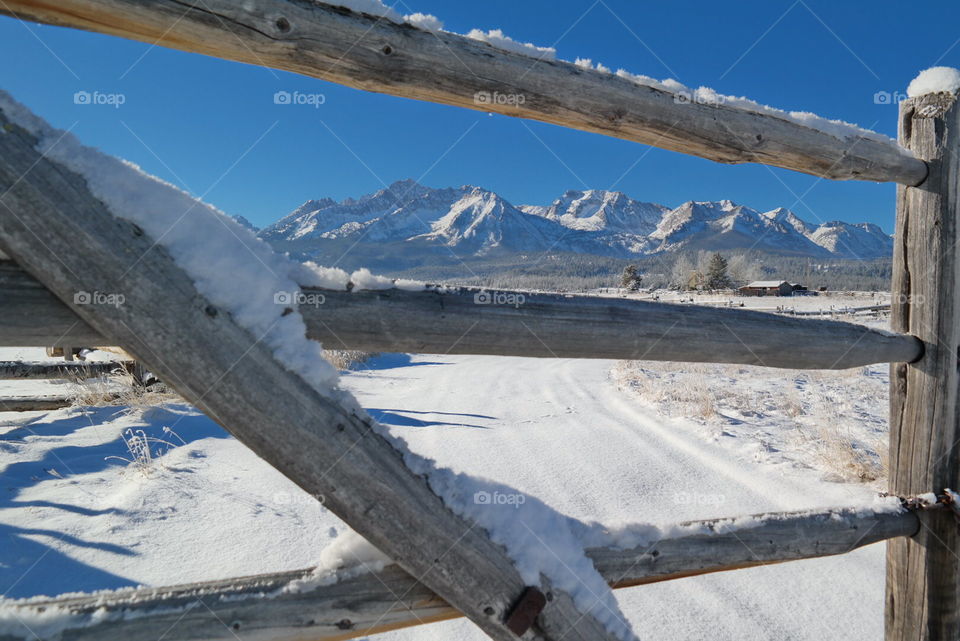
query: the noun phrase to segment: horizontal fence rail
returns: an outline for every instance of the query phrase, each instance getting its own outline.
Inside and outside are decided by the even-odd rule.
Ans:
[[[881,362],[911,362],[922,356],[923,345],[913,337],[830,320],[804,319],[742,309],[723,309],[613,298],[480,290],[410,291],[396,289],[353,292],[303,289],[323,304],[300,306],[311,339],[319,340],[329,349],[446,354],[477,354],[538,357],[627,359],[748,364],[801,369],[841,369]],[[77,315],[13,262],[0,262],[0,302],[5,312],[0,318],[0,345],[102,344],[106,340],[83,322]]]
[[[0,14],[105,33],[201,54],[299,73],[360,89],[536,120],[616,137],[726,163],[762,163],[833,179],[852,179],[919,184],[927,174],[927,164],[901,152],[897,144],[859,136],[841,138],[775,115],[753,112],[726,105],[677,100],[676,95],[613,75],[587,70],[568,62],[534,59],[452,33],[427,31],[316,2],[265,0],[238,2],[231,0],[71,0],[7,0],[0,4]],[[499,94],[523,96],[523,100],[483,100]]]
[[[76,624],[62,637],[74,641],[98,641],[102,640],[153,641],[164,635],[182,640],[252,638],[268,638],[272,641],[311,639],[321,640],[346,639],[461,616],[454,608],[395,564],[372,572],[345,571],[341,580],[310,583],[311,569],[283,572],[163,588],[142,588],[88,596],[43,600],[0,610],[0,629],[16,629],[18,620],[28,623],[39,617],[76,616]],[[721,571],[846,553],[863,546],[896,537],[910,537],[921,527],[914,512],[875,512],[847,509],[829,511],[764,514],[739,523],[734,519],[717,519],[683,524],[696,534],[663,539],[634,549],[594,548],[586,551],[610,586],[620,588]],[[0,634],[0,641],[34,638],[25,628],[22,633]],[[282,591],[294,581],[301,581],[299,589]]]
[[[0,398],[0,412],[15,412],[48,411],[59,409],[73,405],[78,402],[77,397],[71,396],[38,396],[36,397],[10,397]]]
[[[59,363],[40,363],[9,361],[0,361],[0,380],[77,380],[100,377],[116,373],[132,373],[134,365],[133,361],[121,362],[81,362]]]

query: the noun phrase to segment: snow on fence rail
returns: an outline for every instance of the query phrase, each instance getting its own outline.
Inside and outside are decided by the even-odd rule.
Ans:
[[[75,174],[71,157],[44,158],[28,126],[0,119],[0,247],[107,342],[123,347],[254,451],[311,494],[323,495],[327,507],[436,595],[435,620],[460,611],[493,639],[630,639],[634,635],[593,605],[598,592],[612,613],[618,607],[604,584],[605,557],[563,540],[578,580],[557,588],[555,566],[532,566],[508,526],[468,507],[456,483],[464,480],[417,457],[376,425],[344,392],[300,377],[321,372],[305,339],[307,310],[289,309],[281,338],[265,330],[270,346],[254,340],[251,329],[279,314],[248,306],[222,310],[210,302],[210,282],[191,278],[199,263],[181,247],[177,262],[130,218],[141,214],[135,180],[118,186],[127,199],[113,212],[90,191],[110,179],[99,167]],[[6,0],[0,13],[112,34],[239,61],[276,67],[373,91],[530,118],[633,140],[729,163],[760,162],[832,178],[899,181],[893,277],[892,344],[906,345],[905,334],[923,343],[892,366],[890,492],[903,497],[960,486],[960,258],[954,250],[960,239],[960,113],[957,103],[958,73],[934,71],[900,105],[899,140],[905,149],[850,126],[822,127],[738,100],[707,104],[679,101],[667,85],[656,86],[561,62],[537,60],[445,32],[428,31],[321,3],[278,0],[180,2],[176,0]],[[886,641],[954,641],[960,637],[960,533],[949,510],[927,512],[916,524],[905,517],[855,533],[866,541],[888,537]],[[750,565],[724,562],[722,548],[707,544],[707,557],[687,548],[663,579]],[[796,547],[773,550],[765,563],[802,557],[835,522],[832,518],[794,536]],[[273,598],[249,604],[287,627],[265,631],[264,638],[298,636],[309,620],[295,624]],[[127,305],[80,305],[71,297],[78,291],[109,291],[125,282]],[[384,294],[347,295],[341,300],[359,311],[387,301]],[[526,100],[503,104],[476,98],[492,91],[523,93]],[[550,312],[552,322],[583,303],[573,298]],[[202,624],[190,619],[191,627],[177,627],[177,637],[195,638]],[[571,534],[562,518],[545,512],[560,533]],[[103,631],[96,639],[131,639],[122,632]],[[351,636],[351,622],[339,621],[340,639]],[[128,270],[127,255],[145,256],[135,270]],[[585,580],[600,591],[585,596],[579,585]],[[804,335],[800,326],[789,325],[788,339]],[[775,527],[778,519],[762,518],[758,529]],[[47,296],[32,283],[22,293]],[[738,528],[736,542],[726,541],[743,557]],[[876,343],[875,334],[861,333],[858,339]],[[89,150],[72,149],[89,162]]]
[[[45,638],[58,634],[73,641],[98,641],[109,637],[131,641],[154,641],[175,627],[189,632],[180,639],[234,639],[236,633],[245,638],[340,640],[462,616],[439,596],[396,565],[361,564],[317,573],[313,568],[168,587],[128,589],[76,597],[24,599],[0,606],[0,641],[10,641],[33,638],[27,627]],[[587,555],[611,587],[622,588],[734,569],[848,553],[854,549],[895,537],[912,536],[921,527],[917,514],[897,506],[769,514],[690,522],[667,528],[644,527],[649,541],[631,548],[604,547],[587,549]]]
[[[632,74],[615,75],[556,60],[537,59],[446,31],[427,30],[328,4],[282,0],[184,2],[180,0],[63,0],[53,3],[33,0],[7,0],[0,4],[0,13],[29,20],[90,30],[188,51],[290,71],[365,90],[537,120],[625,139],[726,163],[764,163],[829,178],[896,182],[913,186],[923,181],[928,171],[924,162],[871,132],[815,118],[801,119],[739,99],[708,104],[680,96],[662,83],[640,84]],[[498,101],[490,98],[499,94],[523,96],[523,100]]]
[[[209,269],[210,261],[178,246],[159,246],[140,224],[163,222],[145,220],[142,214],[176,217],[180,210],[153,209],[137,197],[182,194],[103,155],[82,168],[101,173],[122,168],[114,186],[137,205],[112,203],[140,223],[118,217],[89,190],[94,174],[82,174],[38,151],[38,135],[46,125],[14,103],[5,102],[0,113],[0,247],[112,344],[119,346],[312,496],[324,497],[324,505],[358,533],[469,618],[493,640],[513,641],[520,635],[548,640],[588,641],[632,638],[613,617],[618,607],[611,594],[604,612],[588,614],[595,593],[582,592],[599,581],[601,597],[608,590],[586,557],[565,559],[580,570],[579,580],[568,591],[552,586],[559,566],[547,565],[522,574],[515,558],[522,558],[526,548],[510,548],[507,533],[495,543],[489,532],[511,525],[467,502],[459,493],[473,494],[475,480],[433,467],[433,462],[416,456],[368,416],[352,397],[323,376],[336,373],[319,356],[301,349],[307,343],[298,313],[271,305],[272,275],[265,272],[258,280],[248,254],[234,254],[230,272],[200,286],[172,254],[196,270]],[[178,238],[209,248],[210,238],[196,236],[196,225],[220,239],[237,240],[221,224],[218,211],[191,220]],[[80,291],[112,292],[123,283],[124,304],[84,304],[74,297]],[[237,260],[253,270],[237,281]],[[92,150],[76,147],[74,152],[90,161]],[[129,256],[141,256],[136,269],[131,271]],[[268,329],[252,332],[264,319]],[[280,257],[265,255],[279,267]]]
[[[882,362],[911,362],[921,357],[923,346],[915,337],[827,320],[804,320],[749,310],[712,308],[600,297],[510,292],[510,303],[498,304],[487,290],[454,289],[413,291],[398,289],[338,291],[303,287],[304,298],[319,304],[300,306],[309,337],[333,349],[446,354],[484,354],[556,358],[599,358],[748,364],[801,369],[842,369]],[[59,342],[99,344],[106,340],[29,275],[13,263],[0,261],[0,300],[4,301],[4,314],[0,319],[0,346],[49,345]]]

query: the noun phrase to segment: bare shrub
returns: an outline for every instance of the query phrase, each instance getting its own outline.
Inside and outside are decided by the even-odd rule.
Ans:
[[[133,410],[142,409],[170,402],[184,402],[182,398],[164,384],[158,383],[145,387],[136,381],[133,376],[127,373],[117,373],[109,376],[86,380],[77,385],[71,399],[73,407],[88,406],[98,407],[109,406],[125,406]]]
[[[149,436],[141,429],[128,429],[121,435],[128,449],[129,457],[119,456],[107,456],[104,460],[117,460],[125,463],[130,467],[147,477],[157,469],[157,459],[177,445],[167,440]],[[169,426],[162,429],[166,435],[179,439],[182,445],[186,443]]]
[[[361,364],[376,355],[375,353],[367,352],[356,350],[329,350],[323,349],[323,357],[327,360],[339,370],[349,370]]]
[[[831,473],[832,480],[866,482],[876,481],[884,477],[886,473],[885,456],[878,453],[887,450],[879,440],[867,447],[838,424],[822,423],[817,425],[814,434],[806,437],[807,443],[819,463]]]

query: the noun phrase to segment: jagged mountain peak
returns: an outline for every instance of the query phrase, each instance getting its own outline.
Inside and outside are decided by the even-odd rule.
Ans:
[[[232,218],[243,227],[252,231],[255,233],[259,231],[259,228],[257,227],[246,218],[241,215],[237,215]]]
[[[722,250],[755,249],[793,255],[856,257],[889,256],[893,240],[874,224],[833,222],[816,225],[806,222],[785,206],[762,212],[727,199],[715,201],[688,201],[672,209],[655,203],[638,201],[619,191],[597,189],[567,190],[547,205],[514,205],[494,191],[474,185],[444,188],[430,188],[408,178],[356,199],[347,198],[338,203],[328,198],[309,200],[276,223],[260,231],[260,236],[284,249],[319,258],[329,243],[343,243],[348,250],[361,242],[368,252],[381,251],[376,248],[395,244],[391,257],[436,255],[442,248],[449,255],[489,255],[496,252],[530,253],[543,252],[571,252],[621,257],[694,249]]]

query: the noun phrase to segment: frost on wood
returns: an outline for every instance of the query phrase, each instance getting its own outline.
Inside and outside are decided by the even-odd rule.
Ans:
[[[675,95],[677,104],[704,104],[721,105],[791,121],[841,139],[852,137],[862,137],[885,143],[896,143],[892,139],[884,135],[841,120],[831,120],[809,112],[794,111],[790,112],[765,105],[744,97],[738,97],[721,94],[711,88],[703,86],[693,89],[673,79],[657,80],[648,76],[635,74],[620,68],[616,75],[642,86],[649,87]],[[905,150],[901,151],[905,154],[910,154]]]
[[[235,322],[250,332],[251,338],[269,345],[276,359],[319,393],[337,400],[346,409],[365,419],[402,454],[409,469],[423,477],[448,508],[485,529],[493,541],[503,545],[523,578],[529,585],[541,585],[541,574],[557,589],[568,592],[581,613],[592,612],[611,633],[625,640],[635,638],[610,588],[586,555],[578,533],[588,526],[557,512],[536,498],[526,496],[507,486],[438,467],[434,460],[412,453],[403,440],[369,417],[350,393],[338,387],[338,371],[323,358],[320,344],[306,338],[306,327],[293,296],[304,279],[317,286],[345,287],[343,270],[298,263],[277,253],[245,227],[217,209],[144,172],[134,165],[83,145],[69,133],[56,130],[0,90],[0,110],[13,123],[37,138],[36,150],[51,161],[85,178],[89,189],[113,215],[132,221],[168,252],[175,263],[189,275],[200,293],[215,305],[229,311]],[[362,288],[394,287],[395,283],[362,269],[350,276]],[[410,282],[399,286],[423,287]]]
[[[227,215],[171,185],[143,172],[135,165],[82,145],[73,135],[53,129],[6,94],[0,91],[0,107],[7,116],[38,139],[37,150],[46,157],[83,176],[92,194],[102,201],[114,215],[134,222],[170,253],[174,261],[192,277],[198,290],[215,305],[229,311],[238,324],[269,346],[278,360],[323,394],[336,384],[337,371],[322,358],[320,344],[305,338],[306,326],[300,313],[286,313],[285,294],[299,291],[298,281],[305,279],[316,285],[336,285],[340,279],[338,271],[312,269],[275,252],[263,241]]]
[[[469,38],[482,41],[492,45],[500,49],[548,60],[554,60],[556,57],[556,50],[551,47],[542,47],[529,43],[522,43],[514,40],[508,36],[500,29],[493,29],[486,32],[479,29],[473,29],[464,35]]]
[[[894,140],[887,136],[838,119],[829,119],[809,112],[797,111],[787,111],[771,107],[746,98],[721,94],[710,87],[691,88],[673,79],[658,80],[651,77],[620,69],[615,74],[640,86],[653,88],[674,95],[677,104],[691,103],[719,105],[782,119],[828,134],[842,140],[861,137],[889,144],[895,144]],[[402,17],[380,0],[337,0],[330,3],[373,15],[381,16],[398,23],[404,22],[429,31],[441,31],[444,24],[435,16],[416,13]],[[485,42],[499,49],[544,60],[557,61],[556,49],[517,41],[509,37],[500,29],[483,30],[474,28],[464,35],[468,38]],[[578,57],[572,65],[605,74],[610,74],[610,69],[601,63]],[[938,78],[936,86],[950,86]],[[933,91],[954,91],[959,84],[952,89],[934,89]],[[957,71],[944,67],[938,67],[934,70]],[[908,151],[901,150],[904,155],[913,156]]]
[[[584,69],[593,70],[608,74],[612,72],[609,68],[599,62],[594,65],[591,59],[587,58],[578,58],[574,62],[575,65]]]
[[[404,16],[404,21],[407,23],[428,31],[439,31],[443,30],[443,22],[438,19],[437,17],[430,14],[424,14],[420,12]]]
[[[931,93],[956,93],[960,88],[960,70],[950,67],[939,66],[929,68],[919,73],[917,77],[912,80],[907,89],[908,96],[912,98]]]
[[[396,23],[406,23],[425,30],[434,32],[443,31],[443,22],[435,16],[430,14],[416,13],[402,16],[380,0],[330,0],[327,4],[344,7],[362,13],[385,18]],[[551,47],[543,47],[530,43],[525,43],[517,41],[507,35],[500,29],[493,29],[486,31],[479,29],[471,29],[465,36],[469,38],[487,43],[497,48],[545,60],[554,60],[556,56],[556,50]]]

